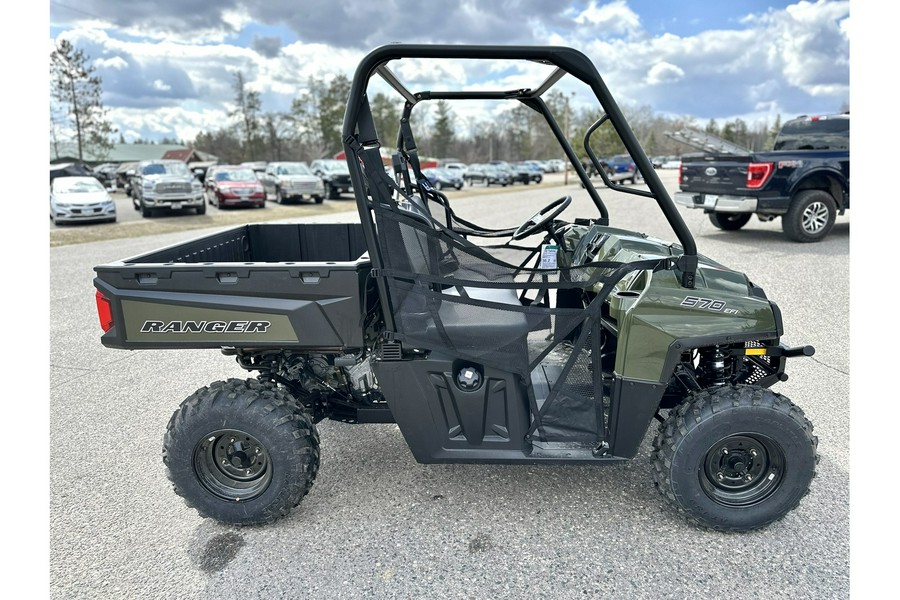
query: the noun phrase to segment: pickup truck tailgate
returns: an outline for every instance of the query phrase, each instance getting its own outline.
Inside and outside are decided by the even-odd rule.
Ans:
[[[723,157],[719,155],[682,161],[680,190],[684,191],[714,194],[720,193],[724,194],[733,193],[737,190],[746,189],[747,173],[747,167],[750,161],[750,157],[733,156]]]

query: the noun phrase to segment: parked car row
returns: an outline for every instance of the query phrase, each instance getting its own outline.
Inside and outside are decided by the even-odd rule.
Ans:
[[[202,179],[181,160],[149,160],[138,163],[135,169],[128,171],[125,189],[135,208],[146,218],[160,212],[193,208],[197,214],[205,214],[207,204],[222,208],[245,206],[263,208],[268,199],[283,203],[307,201],[319,204],[326,198],[335,199],[353,191],[346,161],[337,159],[318,159],[309,164],[300,161],[246,162],[236,165],[215,165],[206,170]],[[62,171],[66,176],[51,177],[51,199],[50,218],[56,223],[83,221],[116,221],[115,205],[106,188],[116,189],[113,165],[100,165],[95,173],[74,175]],[[424,168],[423,173],[437,190],[462,189],[464,185],[505,186],[520,183],[525,185],[543,182],[544,173],[563,171],[563,160],[530,160],[513,163],[501,160],[466,165],[460,162],[449,162],[438,168]],[[618,155],[600,161],[612,182],[643,183],[643,178],[628,155]],[[677,168],[680,163],[679,157],[655,157],[654,166],[658,168]]]

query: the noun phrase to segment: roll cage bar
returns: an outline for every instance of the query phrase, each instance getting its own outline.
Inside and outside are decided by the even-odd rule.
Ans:
[[[410,111],[420,102],[427,100],[517,100],[542,115],[600,213],[599,224],[609,225],[608,210],[562,130],[542,97],[568,73],[590,87],[604,113],[588,130],[584,139],[585,151],[606,185],[616,191],[655,199],[682,246],[682,254],[675,262],[682,274],[681,285],[693,289],[697,263],[696,245],[691,234],[618,106],[594,65],[584,54],[572,48],[557,46],[437,45],[391,44],[376,48],[362,59],[352,81],[342,128],[342,138],[362,224],[374,269],[383,268],[370,211],[369,186],[358,157],[361,148],[373,149],[382,145],[375,129],[367,95],[370,79],[377,74],[405,100],[397,142],[398,150],[408,161],[417,179],[423,181],[409,124]],[[388,66],[389,62],[404,58],[427,59],[520,60],[556,66],[536,88],[488,91],[411,91]],[[628,188],[610,182],[589,142],[590,135],[608,120],[643,176],[649,191]]]

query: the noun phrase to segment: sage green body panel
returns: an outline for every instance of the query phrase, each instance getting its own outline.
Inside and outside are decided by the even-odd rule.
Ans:
[[[672,344],[678,340],[701,338],[718,338],[720,343],[747,339],[751,336],[766,339],[777,338],[777,321],[772,307],[767,299],[752,294],[749,281],[744,274],[728,269],[701,255],[694,290],[680,286],[678,271],[664,270],[654,272],[638,271],[627,274],[616,286],[607,299],[609,323],[619,331],[615,367],[616,373],[627,379],[666,383],[670,375],[664,368]],[[578,231],[567,237],[567,245],[574,247],[584,238],[598,234],[608,236],[589,261],[629,262],[678,256],[682,253],[679,246],[623,230],[593,225],[588,231]]]

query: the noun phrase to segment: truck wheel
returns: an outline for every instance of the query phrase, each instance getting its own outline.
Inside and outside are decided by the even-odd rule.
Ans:
[[[765,388],[741,385],[699,392],[691,400],[672,410],[663,424],[653,445],[654,483],[669,503],[696,524],[720,531],[746,531],[764,527],[778,520],[795,507],[808,492],[818,459],[816,438],[812,433],[812,426],[801,410],[786,398]]]
[[[292,397],[274,386],[254,379],[246,380],[232,379],[213,383],[189,396],[171,418],[164,438],[163,459],[175,491],[202,516],[237,525],[268,523],[286,515],[311,489],[319,467],[319,439],[312,421]]]
[[[196,211],[198,215],[202,215],[206,213],[206,203],[204,202],[198,207],[197,207]]]
[[[748,223],[752,215],[751,213],[732,213],[710,212],[709,215],[710,222],[719,229],[727,231],[731,231],[738,230]]]
[[[282,195],[281,189],[276,187],[275,192],[275,202],[278,204],[282,204],[284,203],[284,199]]]
[[[325,183],[325,196],[329,199],[338,199],[340,195],[337,191],[335,187],[330,183]]]
[[[822,240],[830,231],[835,223],[836,215],[836,203],[830,194],[821,190],[804,190],[795,196],[788,211],[782,218],[782,229],[789,239],[799,242],[816,242]]]
[[[153,216],[153,212],[151,208],[145,205],[141,199],[140,204],[140,208],[142,217],[146,218],[150,218]]]
[[[316,204],[322,204],[324,200],[323,196],[318,195],[314,195],[316,196],[313,196],[313,199]]]

